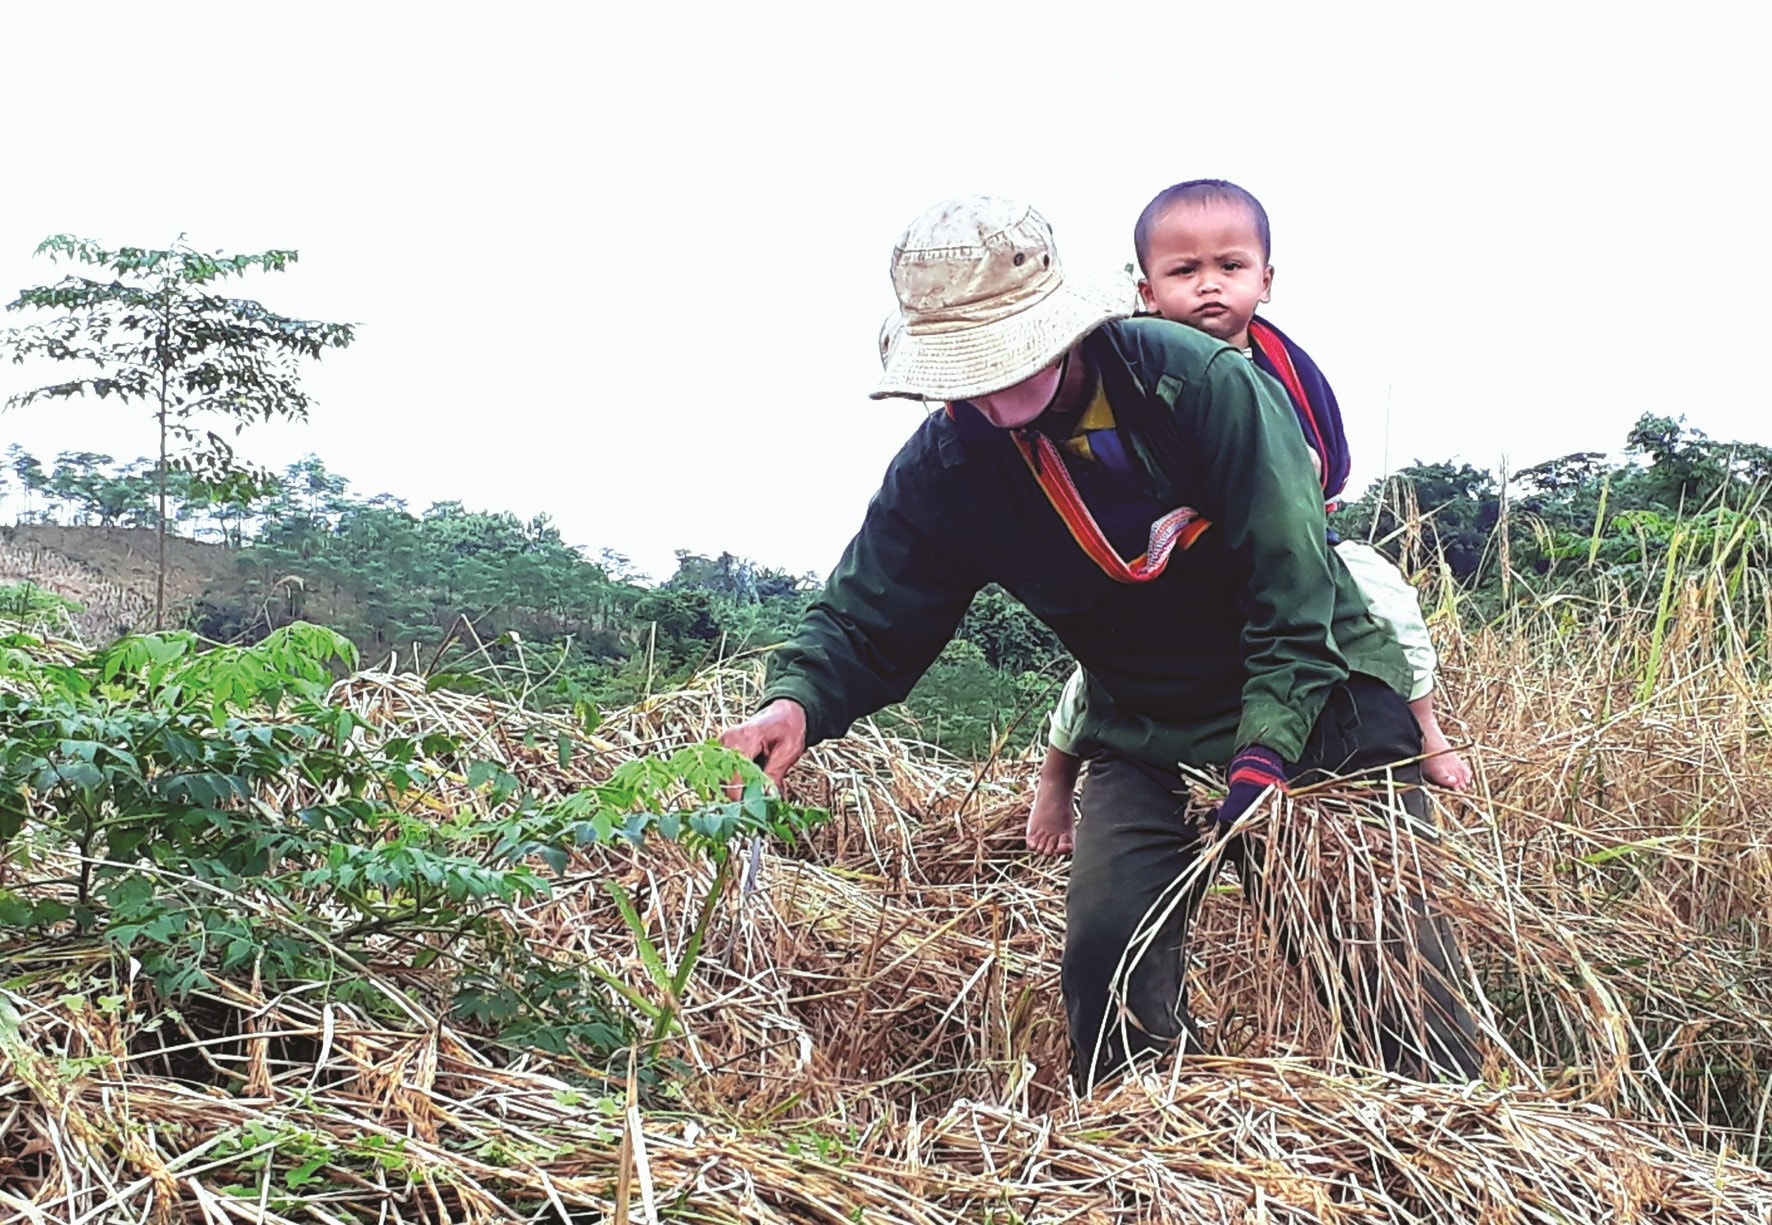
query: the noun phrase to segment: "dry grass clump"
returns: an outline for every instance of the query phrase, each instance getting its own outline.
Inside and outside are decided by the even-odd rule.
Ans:
[[[274,996],[237,984],[166,1005],[123,965],[67,943],[13,952],[0,1007],[0,1207],[20,1220],[703,1221],[1772,1222],[1766,1107],[1772,1096],[1772,971],[1757,926],[1772,909],[1772,759],[1767,690],[1746,661],[1707,664],[1699,642],[1664,644],[1645,694],[1641,654],[1506,628],[1452,641],[1447,685],[1477,745],[1478,792],[1442,802],[1440,838],[1416,839],[1362,819],[1346,785],[1297,796],[1252,821],[1265,852],[1267,907],[1256,909],[1210,857],[1189,975],[1207,1053],[1074,1098],[1058,988],[1064,869],[1025,854],[1025,762],[982,770],[866,730],[813,752],[793,781],[798,797],[836,814],[807,847],[745,856],[680,1000],[682,1028],[655,1052],[688,1069],[668,1093],[496,1043],[428,1010],[404,982],[371,968],[365,980],[387,1003],[375,1018],[315,990]],[[626,756],[704,738],[753,702],[754,677],[730,669],[611,717],[564,766],[553,746],[566,723],[382,673],[351,678],[338,696],[379,726],[448,732],[549,795],[601,779]],[[604,885],[621,882],[667,965],[683,959],[715,873],[673,845],[586,849],[553,894],[506,916],[517,938],[560,959],[592,959],[663,1004]],[[1407,1002],[1421,977],[1394,937],[1425,895],[1454,923],[1466,955],[1457,986],[1475,1010],[1489,1063],[1480,1085],[1423,1085],[1367,1071],[1376,1050],[1353,1005]],[[445,809],[487,802],[446,760],[426,801]]]
[[[1468,847],[1487,841],[1487,858],[1503,870],[1495,886],[1553,916],[1584,971],[1628,1012],[1636,1059],[1705,1119],[1749,1134],[1763,1161],[1772,1150],[1767,1131],[1772,1083],[1772,951],[1763,934],[1772,903],[1772,707],[1763,631],[1751,643],[1709,581],[1693,580],[1674,601],[1685,607],[1663,626],[1653,608],[1631,615],[1608,611],[1612,633],[1598,633],[1554,606],[1524,627],[1510,622],[1472,635],[1449,630],[1444,660],[1462,718],[1483,748],[1479,791],[1454,809]]]
[[[119,1049],[99,1062],[89,1021],[32,1008],[4,1049],[14,1076],[0,1095],[10,1147],[0,1163],[0,1200],[16,1220],[486,1221],[623,1219],[685,1218],[721,1222],[868,1221],[918,1223],[1007,1220],[1347,1222],[1541,1220],[1750,1222],[1772,1220],[1772,1178],[1609,1115],[1516,1089],[1424,1085],[1372,1076],[1335,1075],[1299,1062],[1205,1058],[1045,1112],[1015,1104],[959,1100],[940,1112],[907,1111],[867,1126],[782,1113],[766,1126],[733,1112],[642,1111],[622,1097],[598,1098],[547,1071],[492,1062],[446,1025],[381,1028],[340,1006],[236,996],[196,998],[209,1011],[229,1009],[248,1037],[232,1044],[249,1086],[232,1092],[202,1086]],[[325,1155],[315,1185],[288,1186],[289,1158]]]

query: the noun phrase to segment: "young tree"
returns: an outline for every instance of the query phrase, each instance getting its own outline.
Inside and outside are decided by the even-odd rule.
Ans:
[[[260,513],[260,508],[281,490],[281,482],[275,474],[239,469],[214,478],[182,473],[177,492],[184,504],[184,513],[191,518],[205,517],[213,520],[221,543],[237,549],[244,548],[247,522]]]
[[[319,457],[311,453],[287,467],[277,485],[282,505],[279,509],[281,513],[299,515],[315,522],[333,523],[346,503],[347,478],[329,471]]]
[[[95,522],[107,526],[111,517],[107,488],[115,479],[115,463],[111,456],[89,451],[64,452],[58,454],[50,479],[50,489],[54,496],[68,507],[70,525],[87,526]]]
[[[24,508],[17,518],[19,522],[28,522],[32,515],[32,494],[46,491],[50,482],[38,459],[25,451],[18,443],[12,443],[7,450],[7,465],[14,474],[23,496]]]
[[[236,435],[250,422],[282,418],[304,421],[312,404],[297,380],[300,359],[320,357],[326,348],[347,346],[354,337],[353,325],[290,318],[273,313],[257,302],[221,295],[216,286],[251,270],[282,271],[298,257],[294,250],[271,250],[253,254],[205,254],[180,241],[167,250],[105,249],[86,239],[56,234],[40,244],[35,253],[97,269],[101,276],[70,274],[55,284],[25,289],[6,309],[58,312],[52,320],[10,330],[0,340],[17,364],[33,359],[78,363],[88,369],[72,379],[20,392],[6,400],[7,408],[89,394],[149,404],[158,427],[156,628],[164,621],[167,475],[174,465],[210,480],[239,470],[230,445],[211,426],[232,425]]]

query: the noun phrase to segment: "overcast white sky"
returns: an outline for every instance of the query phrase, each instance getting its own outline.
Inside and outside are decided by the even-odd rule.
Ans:
[[[241,451],[276,466],[314,450],[361,493],[553,515],[571,542],[620,550],[661,578],[675,549],[730,550],[794,570],[828,570],[919,409],[868,401],[892,243],[910,217],[943,197],[986,190],[1027,197],[1054,222],[1068,265],[1116,267],[1130,257],[1130,223],[1154,190],[1183,177],[1227,176],[1262,196],[1274,221],[1275,299],[1268,313],[1314,354],[1335,385],[1348,418],[1358,483],[1414,458],[1525,465],[1576,449],[1616,449],[1641,411],[1682,414],[1714,436],[1772,443],[1772,402],[1758,370],[1767,347],[1772,90],[1765,4],[1459,6],[1102,4],[1042,10],[1025,3],[729,6],[165,3],[0,6],[0,63],[11,104],[0,156],[0,293],[60,275],[29,253],[44,235],[67,230],[113,245],[165,243],[181,232],[205,249],[300,248],[292,273],[248,280],[243,291],[284,312],[361,323],[358,344],[310,370],[320,405],[308,426],[249,431]],[[146,412],[77,402],[0,416],[0,436],[46,456],[78,447],[130,458],[153,447]],[[2,366],[0,395],[22,388],[23,372]]]

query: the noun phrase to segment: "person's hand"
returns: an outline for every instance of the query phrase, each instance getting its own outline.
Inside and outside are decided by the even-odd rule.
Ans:
[[[1285,791],[1286,768],[1279,756],[1261,745],[1251,745],[1240,751],[1233,759],[1227,774],[1228,790],[1226,798],[1213,815],[1214,822],[1220,830],[1228,829],[1236,823],[1269,787]]]
[[[806,715],[803,706],[790,699],[776,699],[749,719],[726,730],[718,740],[722,746],[739,752],[758,764],[779,790],[788,771],[806,751]]]

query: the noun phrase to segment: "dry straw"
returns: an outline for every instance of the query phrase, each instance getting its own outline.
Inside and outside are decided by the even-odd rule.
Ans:
[[[1257,812],[1248,829],[1266,847],[1268,908],[1256,914],[1229,875],[1211,877],[1191,954],[1192,1003],[1207,1052],[1074,1098],[1058,991],[1064,869],[1025,852],[1026,762],[979,769],[869,729],[814,751],[793,782],[799,799],[831,807],[836,818],[803,849],[769,849],[729,887],[664,1053],[690,1069],[673,1094],[645,1091],[619,1067],[600,1083],[568,1063],[505,1049],[414,1002],[436,994],[370,965],[365,977],[410,1019],[378,1023],[314,990],[269,997],[249,984],[214,988],[170,1008],[93,947],[61,942],[13,952],[0,998],[0,1216],[23,1221],[695,1221],[1772,1222],[1767,1111],[1772,1092],[1772,964],[1759,929],[1772,904],[1772,757],[1767,692],[1750,658],[1721,655],[1696,634],[1662,643],[1656,683],[1643,696],[1644,647],[1536,626],[1449,636],[1445,671],[1479,769],[1470,798],[1437,797],[1440,837],[1418,840],[1369,818],[1351,785],[1333,785]],[[754,674],[739,667],[615,715],[564,767],[553,745],[564,723],[392,674],[360,674],[337,695],[379,726],[449,732],[546,794],[596,781],[628,756],[704,738],[753,702]],[[538,951],[595,961],[657,996],[602,882],[622,881],[668,963],[682,956],[714,873],[673,845],[587,851],[549,898],[510,911],[511,929]],[[1480,1084],[1430,1086],[1379,1074],[1358,1017],[1410,999],[1420,978],[1393,936],[1427,895],[1457,929],[1466,954],[1457,986],[1475,1008],[1489,1065]],[[428,803],[446,809],[486,802],[442,761]]]

